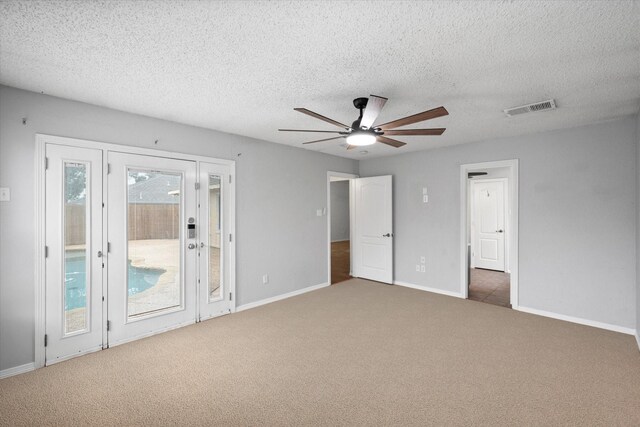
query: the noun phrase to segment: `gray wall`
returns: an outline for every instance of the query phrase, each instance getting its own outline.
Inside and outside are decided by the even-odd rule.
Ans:
[[[520,306],[631,328],[636,327],[636,159],[635,116],[623,119],[572,129],[483,142],[377,159],[360,160],[360,173],[362,177],[389,174],[394,176],[395,279],[400,281],[455,292],[460,291],[460,185],[459,168],[461,164],[518,158],[520,162],[519,214]],[[427,273],[415,272],[420,255],[426,256]],[[423,204],[421,190],[426,185],[429,190],[429,204]]]
[[[314,285],[327,282],[326,217],[316,217],[316,209],[326,207],[327,170],[357,174],[358,162],[350,160],[248,138],[141,116],[0,86],[0,186],[11,188],[11,202],[0,202],[0,371],[34,361],[34,160],[35,132],[237,160],[237,301],[240,305]],[[270,283],[262,286],[262,275],[269,273]],[[23,117],[29,118],[26,127],[20,122]]]
[[[339,181],[331,182],[331,240],[334,241],[349,240],[350,236],[349,209],[349,180],[344,181]]]

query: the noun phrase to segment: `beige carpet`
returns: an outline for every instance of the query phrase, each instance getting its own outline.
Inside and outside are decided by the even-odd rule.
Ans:
[[[634,337],[536,316],[495,306],[399,287],[352,279],[341,284],[240,313],[219,318],[0,381],[0,424],[5,425],[224,425],[640,425],[640,356]]]

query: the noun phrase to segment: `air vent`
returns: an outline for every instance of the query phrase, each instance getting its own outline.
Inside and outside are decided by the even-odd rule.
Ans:
[[[533,112],[535,112],[556,109],[556,105],[554,99],[549,100],[517,107],[510,108],[504,110],[505,114],[510,117],[513,116]]]

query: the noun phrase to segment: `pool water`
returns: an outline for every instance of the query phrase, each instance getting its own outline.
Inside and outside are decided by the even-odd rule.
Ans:
[[[65,310],[69,310],[77,308],[85,307],[86,301],[86,260],[85,256],[74,256],[65,258]],[[161,269],[155,269],[132,267],[130,259],[128,262],[128,295],[131,296],[141,292],[157,284],[159,277],[166,271]]]

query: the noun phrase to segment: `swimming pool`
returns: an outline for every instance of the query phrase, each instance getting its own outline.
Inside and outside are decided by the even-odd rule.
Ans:
[[[73,254],[68,254],[65,260],[65,310],[71,310],[77,308],[85,307],[86,301],[86,257],[82,255],[77,256]],[[128,262],[128,295],[131,296],[141,292],[157,284],[159,277],[166,271],[161,269],[155,269],[132,267],[130,259]]]

